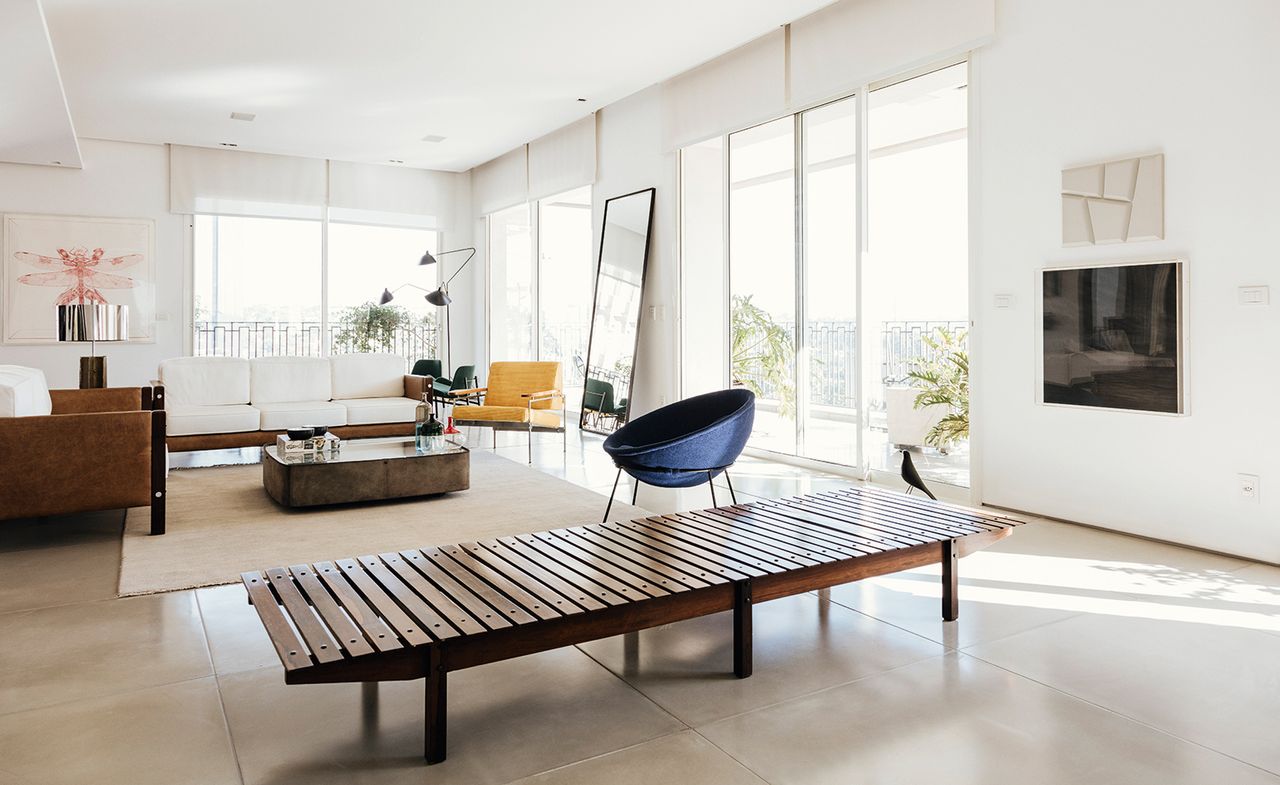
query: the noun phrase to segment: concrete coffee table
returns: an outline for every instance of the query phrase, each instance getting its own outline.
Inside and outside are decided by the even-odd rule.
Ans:
[[[281,505],[295,507],[361,502],[441,494],[469,489],[469,451],[464,447],[451,445],[443,452],[419,454],[412,438],[380,438],[345,441],[336,455],[327,454],[309,459],[290,457],[286,460],[274,444],[264,447],[262,465],[264,486],[269,496]]]

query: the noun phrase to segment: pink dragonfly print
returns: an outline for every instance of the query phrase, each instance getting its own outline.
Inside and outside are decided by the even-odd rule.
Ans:
[[[67,250],[59,248],[57,257],[22,251],[14,253],[16,259],[41,268],[51,268],[56,271],[26,274],[17,278],[18,282],[36,286],[65,287],[56,300],[55,305],[94,303],[108,303],[100,289],[127,289],[137,287],[137,282],[128,276],[105,272],[104,268],[109,270],[128,268],[143,260],[143,254],[133,254],[104,258],[105,250],[97,247],[91,251],[81,246]]]

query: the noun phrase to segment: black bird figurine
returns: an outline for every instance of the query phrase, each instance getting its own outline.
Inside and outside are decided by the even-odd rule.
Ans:
[[[936,501],[936,497],[928,488],[916,469],[909,452],[903,449],[902,454],[901,477],[910,487],[906,493],[910,494],[912,490],[917,489],[923,492],[931,499]]]

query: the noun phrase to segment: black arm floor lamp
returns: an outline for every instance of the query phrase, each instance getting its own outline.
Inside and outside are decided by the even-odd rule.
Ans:
[[[476,250],[473,246],[441,252],[438,256],[444,256],[449,254],[470,251],[469,255],[447,280],[437,289],[426,294],[425,298],[428,303],[446,309],[446,345],[445,368],[447,372],[452,372],[451,357],[451,327],[449,306],[452,300],[448,293],[448,285],[465,267],[476,254]],[[423,266],[437,263],[437,257],[428,251],[420,258],[419,265]],[[379,301],[382,306],[394,300],[394,291],[385,288]],[[412,284],[405,284],[395,290],[396,291],[407,286],[427,291]]]

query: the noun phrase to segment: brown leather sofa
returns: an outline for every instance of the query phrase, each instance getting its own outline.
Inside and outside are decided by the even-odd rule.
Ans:
[[[165,411],[155,408],[156,398],[163,399],[162,391],[147,387],[72,390],[49,390],[53,410],[51,415],[0,418],[0,505],[0,520],[147,506],[151,507],[151,535],[165,533],[166,468],[165,433]]]

